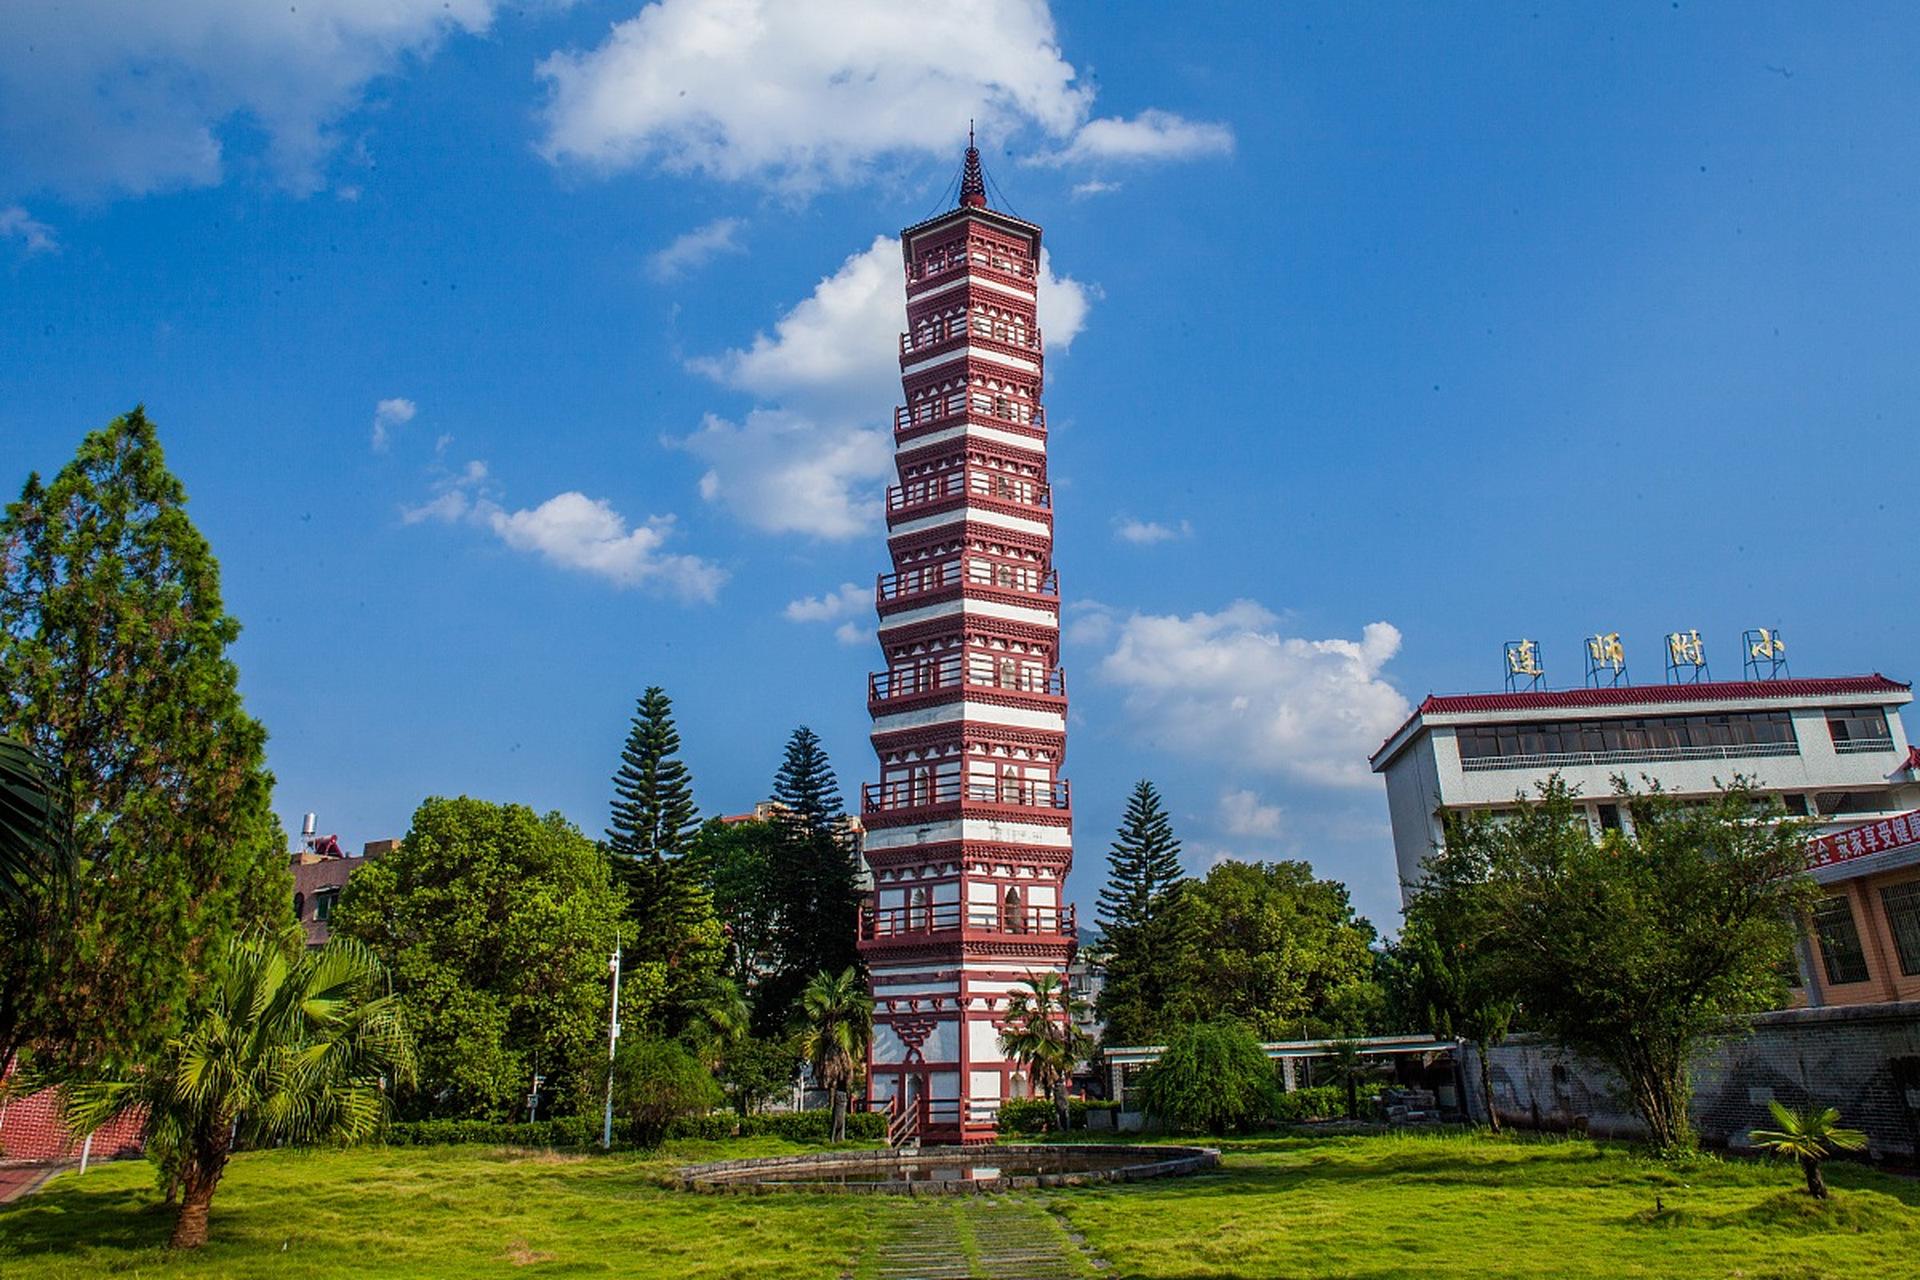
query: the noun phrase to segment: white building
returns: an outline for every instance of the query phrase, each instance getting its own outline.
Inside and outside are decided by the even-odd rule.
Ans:
[[[1817,834],[1920,808],[1920,753],[1911,752],[1897,710],[1912,700],[1910,686],[1876,675],[1820,679],[1796,678],[1430,696],[1370,759],[1372,769],[1385,777],[1403,897],[1421,875],[1421,863],[1441,844],[1444,813],[1506,809],[1555,772],[1580,792],[1596,832],[1624,821],[1612,799],[1612,778],[1623,775],[1637,789],[1652,781],[1681,796],[1712,793],[1740,774],[1783,801],[1789,813],[1815,819]]]

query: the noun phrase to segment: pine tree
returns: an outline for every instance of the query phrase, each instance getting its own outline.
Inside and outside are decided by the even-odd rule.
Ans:
[[[1142,779],[1133,790],[1108,857],[1110,879],[1099,895],[1099,920],[1103,927],[1108,957],[1099,1007],[1106,1044],[1137,1044],[1156,1038],[1194,1012],[1180,996],[1181,961],[1192,942],[1181,900],[1185,880],[1180,861],[1181,848],[1154,785]]]
[[[762,1030],[783,1024],[808,982],[818,973],[837,974],[851,967],[862,973],[856,940],[856,913],[860,896],[858,860],[841,801],[839,785],[818,736],[803,725],[791,734],[774,786],[778,847],[770,869],[770,890],[780,906],[775,935],[778,969],[761,983],[756,1002],[756,1026]]]
[[[283,835],[271,809],[272,778],[264,763],[265,731],[242,707],[229,650],[240,628],[222,607],[217,561],[185,511],[185,488],[167,469],[153,424],[138,409],[85,439],[75,459],[48,484],[33,474],[0,521],[0,733],[19,737],[54,768],[79,864],[72,895],[35,890],[0,917],[0,1063],[29,1041],[50,1056],[144,1058],[184,1022],[202,978],[216,976],[235,933],[291,922],[291,897]]]
[[[678,756],[680,743],[669,698],[661,687],[650,686],[639,700],[617,773],[607,845],[615,877],[626,893],[630,943],[625,952],[627,967],[652,966],[663,993],[660,1016],[668,1026],[676,1025],[723,962],[723,939],[711,897],[685,858],[699,827],[689,772]]]

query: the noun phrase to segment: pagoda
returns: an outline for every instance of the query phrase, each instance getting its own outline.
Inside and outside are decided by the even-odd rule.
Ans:
[[[893,1137],[938,1143],[990,1141],[1001,1101],[1026,1096],[1029,1082],[998,1044],[1010,993],[1044,971],[1064,974],[1075,948],[1075,920],[1063,893],[1071,861],[1071,810],[1063,763],[1067,706],[1059,656],[1059,613],[1042,392],[1043,352],[1036,312],[1042,229],[989,207],[979,156],[970,136],[957,208],[902,231],[907,329],[899,341],[904,403],[894,414],[897,479],[886,501],[890,571],[878,579],[876,602],[885,669],[869,677],[869,705],[881,780],[863,788],[862,817],[875,892],[860,919],[860,944],[876,1005],[867,1072],[871,1105],[892,1115]]]

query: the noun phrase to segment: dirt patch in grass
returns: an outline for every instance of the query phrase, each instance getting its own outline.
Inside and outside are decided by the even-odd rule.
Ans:
[[[505,1260],[517,1266],[525,1266],[557,1260],[557,1255],[551,1252],[530,1249],[525,1241],[516,1241],[509,1245],[501,1257]]]

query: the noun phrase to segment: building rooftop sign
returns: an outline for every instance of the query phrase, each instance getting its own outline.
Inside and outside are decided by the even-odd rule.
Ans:
[[[1808,843],[1808,869],[1815,871],[1883,854],[1920,853],[1920,809],[1886,819],[1865,823],[1815,838]],[[1849,867],[1848,875],[1866,869]],[[1891,862],[1906,862],[1907,858],[1887,859]]]

